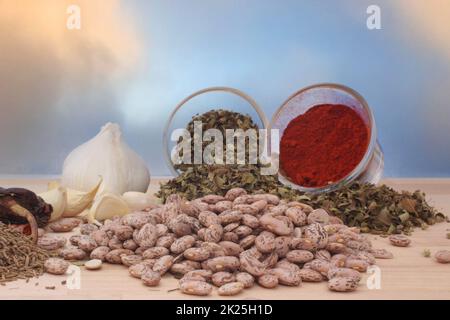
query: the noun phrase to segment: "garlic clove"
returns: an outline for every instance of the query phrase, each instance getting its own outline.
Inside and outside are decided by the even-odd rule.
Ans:
[[[57,187],[45,192],[38,194],[45,202],[52,205],[53,210],[49,221],[52,222],[62,217],[66,207],[67,203],[67,192],[65,188],[61,187]]]
[[[131,211],[141,211],[154,205],[154,200],[150,194],[138,192],[130,191],[129,192],[125,192],[122,196],[123,199],[127,204]]]
[[[95,200],[89,212],[88,221],[91,223],[95,223],[99,221],[103,221],[111,218],[117,216],[123,216],[130,213],[130,209],[125,201],[121,197],[111,193],[103,194]]]
[[[48,191],[58,188],[60,186],[60,182],[56,180],[55,180],[48,182],[47,186],[47,190],[50,190]]]
[[[92,203],[102,183],[102,179],[100,179],[96,186],[92,190],[88,192],[80,191],[67,188],[67,205],[65,210],[62,217],[73,217],[79,214],[89,207]]]

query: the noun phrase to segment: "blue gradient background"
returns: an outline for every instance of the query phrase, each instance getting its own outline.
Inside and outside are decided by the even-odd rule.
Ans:
[[[131,16],[140,37],[143,59],[127,84],[117,90],[113,101],[94,100],[115,105],[114,113],[96,112],[96,104],[91,101],[89,112],[93,114],[85,123],[82,116],[74,120],[79,122],[80,130],[76,132],[62,125],[55,129],[59,135],[43,152],[15,162],[0,160],[0,174],[56,174],[60,172],[63,159],[72,148],[92,137],[107,120],[120,123],[129,144],[147,160],[152,174],[158,176],[170,174],[163,159],[161,141],[163,126],[174,106],[186,96],[201,88],[218,85],[235,87],[251,95],[263,108],[269,119],[283,101],[296,90],[311,84],[321,82],[337,82],[352,87],[364,96],[374,111],[379,131],[379,139],[385,153],[385,175],[399,177],[429,177],[450,176],[450,39],[446,30],[450,30],[450,20],[445,18],[440,26],[433,25],[433,15],[450,15],[449,6],[441,7],[442,1],[390,0],[367,1],[363,0],[330,1],[204,0],[178,0],[166,1],[128,0],[122,4]],[[371,3],[381,6],[382,30],[368,30],[366,26],[366,9]],[[65,102],[64,108],[84,108],[68,98]],[[41,128],[33,136],[52,134]],[[411,2],[415,6],[408,12]]]

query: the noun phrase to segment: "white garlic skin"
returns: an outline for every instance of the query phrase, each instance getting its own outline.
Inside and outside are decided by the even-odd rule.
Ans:
[[[122,134],[118,124],[111,123],[107,123],[95,137],[74,149],[66,158],[63,165],[62,180],[62,185],[77,190],[88,191],[98,183],[99,176],[103,177],[103,182],[98,194],[108,192],[119,195],[129,191],[145,192],[150,182],[150,174],[145,162],[141,157],[128,146],[122,138]]]

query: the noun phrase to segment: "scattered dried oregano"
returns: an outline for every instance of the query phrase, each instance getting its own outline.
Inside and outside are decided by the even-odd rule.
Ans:
[[[430,249],[424,249],[422,253],[423,256],[427,258],[429,258],[431,256],[431,252]]]
[[[438,222],[444,221],[448,218],[427,203],[424,193],[420,191],[410,192],[405,191],[399,192],[385,185],[378,186],[371,184],[366,184],[355,182],[350,185],[335,191],[323,194],[311,196],[309,201],[304,201],[314,207],[321,207],[342,219],[346,225],[360,227],[363,232],[369,232],[377,234],[391,234],[402,233],[409,234],[416,227],[425,228]]]

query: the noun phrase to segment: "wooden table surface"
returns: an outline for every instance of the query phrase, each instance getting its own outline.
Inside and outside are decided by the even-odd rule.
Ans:
[[[390,246],[385,238],[372,237],[374,247],[387,248],[396,256],[391,260],[378,260],[380,288],[367,287],[368,274],[364,277],[359,289],[352,293],[336,293],[328,291],[326,282],[316,284],[305,283],[300,287],[293,288],[280,286],[276,289],[264,289],[256,286],[233,298],[238,299],[351,299],[450,299],[450,264],[439,264],[431,258],[422,257],[423,249],[430,249],[432,253],[442,249],[450,249],[450,240],[445,237],[450,230],[450,223],[440,223],[424,231],[417,228],[412,237],[412,245],[408,248],[399,248]],[[27,282],[20,280],[0,287],[0,300],[7,299],[191,299],[196,298],[169,290],[177,288],[177,281],[169,275],[165,276],[158,287],[154,288],[145,287],[140,281],[129,276],[126,267],[105,264],[101,271],[89,271],[79,268],[80,276],[61,276],[45,275],[37,279],[31,279]],[[450,179],[388,179],[383,182],[397,189],[414,190],[419,188],[426,192],[431,203],[450,216]],[[0,178],[0,187],[18,186],[27,187],[38,193],[46,189],[47,179]],[[80,280],[78,288],[67,288],[74,284],[73,278]],[[211,296],[203,299],[221,299],[215,291]],[[153,188],[157,188],[158,184],[156,179]],[[370,276],[371,280],[377,276]]]

